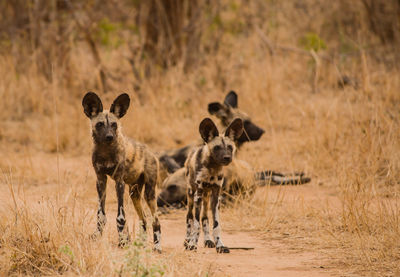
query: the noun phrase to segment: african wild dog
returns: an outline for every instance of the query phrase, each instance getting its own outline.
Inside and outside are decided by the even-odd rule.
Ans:
[[[144,196],[153,217],[153,225],[154,249],[161,252],[161,229],[157,214],[156,197],[156,187],[158,180],[158,171],[159,166],[157,158],[150,152],[146,146],[128,138],[123,135],[121,125],[119,121],[126,113],[130,103],[130,97],[125,93],[118,96],[112,104],[110,110],[103,110],[103,106],[99,97],[94,92],[88,92],[84,97],[82,103],[85,114],[91,119],[91,128],[94,145],[92,160],[93,165],[97,178],[96,184],[99,201],[97,216],[97,229],[94,235],[95,237],[102,234],[104,226],[106,222],[105,209],[106,187],[107,175],[111,177],[115,182],[118,201],[118,214],[116,219],[119,236],[119,246],[123,246],[129,239],[128,231],[125,227],[124,196],[125,184],[129,184],[129,193],[140,220],[142,221],[141,227],[146,231],[146,223],[141,203],[141,195],[144,186]]]
[[[223,181],[223,167],[231,163],[236,151],[235,143],[243,133],[243,124],[242,120],[238,118],[232,121],[226,130],[224,134],[220,135],[218,130],[213,121],[206,117],[200,124],[199,129],[201,136],[205,143],[204,145],[193,150],[189,155],[185,163],[186,174],[185,173],[188,186],[187,190],[188,206],[186,222],[187,224],[187,230],[184,244],[187,250],[196,250],[200,232],[200,213],[202,208],[202,215],[201,220],[204,237],[204,241],[205,247],[214,248],[215,246],[218,253],[229,253],[229,248],[222,243],[221,236],[221,229],[219,215],[219,205],[220,197]],[[211,208],[213,219],[213,231],[214,243],[209,233],[208,208],[208,204],[211,197]],[[193,219],[193,208],[195,208],[195,214]]]

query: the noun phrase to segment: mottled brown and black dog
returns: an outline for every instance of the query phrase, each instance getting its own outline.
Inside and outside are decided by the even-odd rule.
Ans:
[[[211,119],[207,118],[200,122],[199,131],[204,142],[204,145],[194,149],[189,155],[185,163],[185,173],[187,184],[187,192],[188,206],[186,222],[187,224],[187,230],[184,244],[186,249],[193,250],[197,249],[197,245],[200,233],[200,214],[202,209],[201,223],[204,235],[204,241],[205,247],[214,248],[215,246],[218,253],[229,253],[229,248],[224,245],[221,238],[221,225],[219,217],[219,204],[223,181],[223,167],[231,163],[235,154],[237,141],[243,133],[243,123],[241,119],[237,118],[232,121],[224,133],[220,135],[216,126]],[[208,204],[211,197],[211,208],[213,220],[213,241],[209,233],[208,208]],[[193,218],[193,208],[196,210]]]
[[[124,136],[119,119],[123,117],[129,108],[130,100],[129,96],[125,93],[118,96],[112,104],[110,110],[103,110],[103,106],[99,97],[94,92],[88,92],[84,97],[82,103],[84,109],[84,113],[90,118],[91,125],[91,129],[94,145],[92,160],[93,165],[97,178],[96,184],[99,201],[97,216],[97,229],[94,236],[101,235],[106,222],[105,209],[106,188],[107,176],[110,176],[115,182],[118,201],[117,227],[119,235],[119,246],[123,246],[129,239],[128,231],[125,227],[124,196],[125,184],[129,185],[129,193],[140,220],[141,220],[143,229],[146,230],[146,221],[142,207],[141,200],[142,191],[144,187],[144,197],[149,207],[153,217],[152,228],[153,226],[154,248],[157,251],[161,251],[161,228],[157,214],[156,195],[156,186],[158,182],[159,168],[158,159],[146,146]]]

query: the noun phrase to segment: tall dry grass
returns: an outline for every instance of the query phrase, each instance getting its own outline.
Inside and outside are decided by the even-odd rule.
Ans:
[[[8,204],[0,210],[2,220],[0,228],[1,234],[1,256],[0,260],[1,274],[18,276],[23,275],[62,275],[66,273],[77,275],[161,276],[166,272],[166,260],[158,257],[152,257],[151,248],[140,236],[136,237],[133,243],[124,249],[117,249],[114,235],[107,231],[100,241],[91,241],[88,235],[94,228],[95,224],[91,209],[87,207],[81,197],[76,195],[76,187],[71,184],[72,190],[64,189],[57,193],[65,192],[59,200],[55,196],[57,192],[50,193],[48,197],[43,198],[39,201],[31,199],[27,196],[22,197],[14,191],[15,180],[9,179],[7,181],[13,197],[13,202],[8,203],[5,199],[1,199]]]
[[[0,61],[0,146],[2,157],[0,161],[2,197],[0,229],[0,268],[4,274],[80,274],[115,273],[121,266],[110,250],[114,236],[111,230],[103,241],[93,243],[87,240],[88,231],[84,226],[93,224],[96,203],[89,158],[91,145],[87,120],[82,112],[81,99],[86,91],[104,89],[98,69],[103,68],[107,74],[107,91],[101,95],[106,108],[119,92],[128,92],[132,99],[131,108],[122,123],[126,134],[148,144],[157,151],[184,145],[198,138],[196,124],[207,115],[206,106],[210,101],[220,101],[230,88],[239,93],[239,104],[266,133],[260,141],[246,146],[240,155],[256,169],[272,169],[291,172],[302,170],[314,177],[310,195],[320,187],[333,195],[327,202],[319,194],[309,199],[291,198],[289,191],[259,193],[254,199],[241,200],[223,212],[235,223],[235,218],[246,218],[237,223],[240,228],[263,231],[269,236],[289,229],[294,235],[291,241],[303,249],[320,250],[333,259],[333,266],[360,274],[399,274],[399,172],[400,167],[399,124],[400,83],[397,61],[398,36],[387,15],[381,27],[379,21],[386,9],[374,8],[373,13],[362,7],[375,5],[370,1],[323,3],[311,1],[254,1],[247,3],[240,1],[220,1],[200,23],[201,32],[197,60],[189,71],[184,58],[175,60],[163,68],[132,54],[132,45],[142,47],[138,38],[125,29],[109,32],[112,39],[120,37],[126,39],[119,44],[102,44],[93,36],[101,58],[101,65],[86,40],[69,37],[59,44],[68,48],[66,61],[56,62],[57,51],[47,52],[59,45],[43,37],[35,38],[47,43],[43,48],[25,49],[22,37],[2,39]],[[108,12],[106,6],[97,15],[89,8],[87,13],[96,26]],[[143,268],[173,272],[171,268],[165,268],[143,257]],[[87,17],[78,13],[78,21],[87,29]],[[352,81],[343,88],[339,84],[344,74]],[[306,43],[314,47],[316,42],[327,46],[312,52]],[[51,62],[44,65],[39,60],[48,53]],[[109,21],[131,22],[111,15]],[[50,197],[38,203],[35,194]],[[150,65],[151,75],[145,72]],[[124,3],[116,8],[124,10]],[[308,243],[297,237],[306,237]]]

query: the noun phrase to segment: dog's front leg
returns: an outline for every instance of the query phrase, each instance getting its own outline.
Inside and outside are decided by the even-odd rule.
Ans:
[[[189,249],[189,244],[192,232],[193,226],[193,214],[194,200],[194,196],[195,192],[192,187],[189,187],[187,190],[187,199],[188,203],[187,207],[186,224],[186,234],[184,242],[184,245],[186,249]],[[191,184],[187,185],[190,186],[190,185]]]
[[[118,233],[119,235],[119,241],[118,245],[119,247],[123,247],[129,240],[129,236],[128,231],[125,227],[126,219],[125,220],[124,201],[124,197],[125,185],[123,181],[121,180],[116,180],[116,189],[118,205],[118,211],[116,220]]]
[[[211,201],[211,207],[213,218],[213,234],[215,245],[216,245],[216,249],[218,253],[228,253],[230,252],[228,247],[224,246],[224,245],[221,238],[221,227],[219,215],[219,200],[221,187],[219,186],[215,186],[212,188]]]
[[[200,233],[200,214],[202,206],[203,192],[203,187],[201,183],[199,183],[197,189],[194,194],[194,200],[195,216],[191,233],[189,245],[189,250],[195,250],[197,249],[197,245]]]
[[[97,237],[102,235],[104,227],[106,223],[105,205],[106,193],[107,176],[104,174],[97,173],[96,172],[97,176],[96,186],[98,194],[98,200],[97,221],[97,228],[95,232],[92,236],[93,239],[96,239]]]

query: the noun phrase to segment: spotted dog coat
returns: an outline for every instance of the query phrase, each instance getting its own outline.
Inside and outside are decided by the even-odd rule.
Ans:
[[[243,131],[243,124],[241,119],[237,118],[229,125],[224,134],[220,135],[217,128],[211,119],[207,118],[200,123],[199,130],[205,144],[193,150],[189,155],[185,163],[186,177],[188,188],[187,192],[188,206],[186,222],[187,224],[187,230],[184,244],[187,250],[196,250],[200,232],[200,213],[202,208],[202,213],[201,222],[204,235],[204,241],[205,247],[214,248],[215,246],[218,253],[229,253],[229,248],[224,245],[221,238],[221,229],[219,215],[219,207],[220,197],[223,181],[223,167],[231,163],[236,151],[235,141],[240,137]],[[209,233],[208,206],[211,197],[211,208],[213,219],[213,241]],[[193,208],[196,210],[193,218]]]
[[[146,230],[146,222],[141,202],[141,195],[144,187],[144,196],[153,217],[152,228],[153,226],[154,247],[156,251],[161,251],[161,228],[157,214],[156,197],[156,187],[158,180],[159,163],[156,157],[146,146],[124,136],[119,119],[125,115],[130,103],[130,97],[126,94],[122,94],[116,98],[111,106],[110,110],[103,110],[103,106],[99,97],[94,92],[88,92],[84,97],[82,103],[85,114],[91,119],[91,128],[94,145],[92,160],[93,166],[97,176],[97,180],[96,184],[99,201],[97,216],[97,228],[94,237],[102,234],[104,226],[106,223],[105,206],[107,175],[111,177],[115,182],[118,201],[118,212],[116,220],[119,237],[119,246],[123,246],[129,239],[128,231],[125,227],[124,196],[125,184],[129,185],[129,193],[141,222],[141,226]]]

